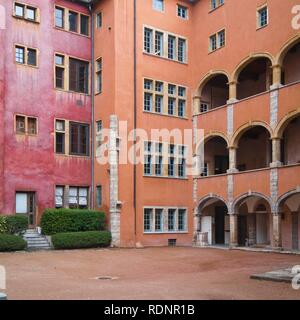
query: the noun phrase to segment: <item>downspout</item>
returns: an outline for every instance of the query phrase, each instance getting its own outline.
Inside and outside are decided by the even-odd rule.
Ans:
[[[136,180],[137,176],[136,157],[136,142],[137,114],[137,47],[137,20],[137,4],[136,0],[134,0],[134,182],[133,180],[134,186],[134,200],[133,198],[134,206],[134,232],[136,237],[137,225],[137,208],[136,204],[137,194],[137,185]]]
[[[95,188],[94,183],[95,185],[95,180],[94,176],[95,172],[94,168],[95,162],[95,118],[94,114],[95,104],[95,94],[94,96],[95,88],[95,79],[94,75],[95,71],[94,46],[95,37],[94,36],[94,22],[93,5],[91,2],[89,5],[89,11],[91,15],[91,60],[92,58],[91,67],[91,103],[92,111],[91,109],[92,114],[91,121],[92,122],[91,129],[91,167],[92,165],[91,172],[91,208],[95,210],[95,191],[94,193]]]

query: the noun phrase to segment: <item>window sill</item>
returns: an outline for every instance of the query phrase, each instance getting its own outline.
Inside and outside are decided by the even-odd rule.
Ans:
[[[13,14],[13,16],[12,14],[13,18],[27,22],[33,23],[36,24],[40,24],[40,21],[36,20],[28,19],[29,18],[20,17],[18,16]]]
[[[222,4],[217,6],[216,8],[210,9],[209,13],[208,11],[209,14],[214,12],[225,5],[225,3]]]
[[[224,44],[223,46],[216,48],[218,49],[213,50],[209,50],[208,54],[212,54],[219,51],[220,50],[226,47],[225,46]]]
[[[84,96],[90,96],[90,94],[88,93],[83,93],[70,90],[62,89],[54,87],[55,90],[58,91],[68,93],[76,94]]]
[[[150,53],[143,51],[143,54],[147,56],[151,56],[152,57],[161,59],[172,62],[182,65],[188,65],[188,62],[187,61],[183,62],[181,62],[177,60],[170,59],[164,56],[154,55],[156,54]]]
[[[257,31],[261,30],[267,27],[268,25],[267,23],[266,25],[257,27],[256,30]]]
[[[162,235],[166,234],[165,235],[171,234],[175,235],[173,234],[187,234],[190,232],[186,231],[165,231],[151,232],[153,231],[145,232],[144,230],[144,235]]]
[[[143,174],[143,177],[146,178],[152,178],[169,179],[174,180],[187,181],[189,180],[188,177],[181,177],[173,176],[175,177],[170,176],[166,176],[160,175],[162,176],[156,175],[149,175]]]
[[[57,153],[55,151],[55,155],[59,157],[73,158],[77,158],[90,160],[91,158],[90,156],[76,155],[69,154],[65,154]]]
[[[189,120],[189,118],[185,117],[175,116],[177,115],[171,115],[163,113],[161,113],[150,111],[143,110],[144,113],[153,115],[162,116],[178,119],[183,120]]]
[[[67,32],[67,33],[83,37],[89,39],[92,37],[89,35],[84,35],[80,33],[72,31],[70,31],[66,29],[55,26],[54,25],[54,29],[61,31]]]
[[[26,64],[25,63],[23,64],[24,63],[15,62],[16,65],[19,66],[27,67],[35,69],[39,69],[39,67],[37,66]]]

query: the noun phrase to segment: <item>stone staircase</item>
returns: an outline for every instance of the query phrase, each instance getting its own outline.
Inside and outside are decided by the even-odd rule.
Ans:
[[[46,250],[48,250],[52,249],[50,244],[47,239],[47,238],[40,234],[38,232],[36,229],[28,229],[23,236],[24,240],[27,242],[27,247],[29,251]]]

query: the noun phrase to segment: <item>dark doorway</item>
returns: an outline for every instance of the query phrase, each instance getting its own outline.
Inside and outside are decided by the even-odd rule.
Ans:
[[[298,229],[299,221],[298,217],[298,213],[292,213],[292,249],[294,250],[298,250],[299,248],[299,242]]]
[[[229,167],[229,157],[227,156],[215,156],[215,175],[223,174],[227,173],[227,171]]]
[[[240,246],[244,246],[246,245],[247,233],[247,216],[240,215],[239,217],[238,215],[238,243]]]
[[[216,207],[215,210],[215,243],[218,244],[225,244],[225,216],[227,212],[227,211],[226,207]]]

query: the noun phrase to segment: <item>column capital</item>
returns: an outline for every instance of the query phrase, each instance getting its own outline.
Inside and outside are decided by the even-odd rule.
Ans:
[[[191,98],[194,100],[198,100],[196,99],[201,100],[201,96],[200,95],[196,95]]]

